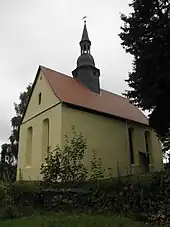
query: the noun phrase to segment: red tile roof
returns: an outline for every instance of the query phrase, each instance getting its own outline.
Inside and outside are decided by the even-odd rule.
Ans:
[[[129,103],[129,100],[119,95],[101,89],[101,95],[92,92],[83,85],[80,82],[73,78],[52,70],[44,67],[40,66],[40,68],[51,87],[54,93],[58,99],[64,102],[69,104],[73,104],[74,106],[86,108],[91,110],[101,112],[99,113],[107,114],[125,119],[131,120],[137,122],[148,125],[148,119],[138,108],[133,105]]]

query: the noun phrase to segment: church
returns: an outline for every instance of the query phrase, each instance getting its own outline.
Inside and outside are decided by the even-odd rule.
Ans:
[[[38,180],[42,179],[40,172],[40,165],[44,163],[48,148],[49,146],[53,151],[58,144],[62,148],[64,144],[64,137],[66,133],[70,139],[72,136],[72,126],[74,126],[78,134],[80,131],[87,140],[88,151],[85,155],[84,163],[90,172],[90,162],[92,159],[92,151],[96,151],[97,157],[101,158],[105,169],[111,171],[113,176],[142,173],[149,171],[158,171],[163,169],[163,162],[161,146],[155,131],[150,126],[147,118],[138,108],[131,104],[128,99],[100,88],[100,70],[95,66],[95,62],[90,50],[91,46],[91,42],[88,35],[86,23],[85,22],[80,45],[81,52],[77,62],[77,67],[72,72],[72,77],[42,66],[39,66],[32,88],[27,107],[23,117],[20,132],[18,162],[17,179],[19,180],[22,175],[22,180]]]

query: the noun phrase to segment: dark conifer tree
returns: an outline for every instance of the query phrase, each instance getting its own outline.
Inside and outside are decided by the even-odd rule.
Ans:
[[[121,18],[124,24],[121,28],[122,31],[119,35],[122,41],[122,45],[126,52],[131,54],[133,57],[133,70],[129,74],[127,81],[130,88],[125,94],[130,100],[134,104],[141,108],[141,109],[150,111],[149,120],[151,125],[163,140],[169,136],[170,132],[170,0],[133,0],[130,6],[134,11],[128,15],[121,14]]]

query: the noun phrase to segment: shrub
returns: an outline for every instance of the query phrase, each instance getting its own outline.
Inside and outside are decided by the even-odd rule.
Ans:
[[[87,142],[84,136],[80,133],[79,134],[76,132],[74,127],[72,127],[72,131],[73,135],[72,140],[71,138],[70,142],[66,134],[65,137],[65,143],[62,155],[61,162],[61,177],[62,181],[67,182],[71,181],[72,182],[77,182],[84,181],[87,177],[87,170],[84,165],[83,160],[84,162],[84,155],[87,150]]]
[[[57,210],[57,211],[66,210],[70,212],[72,211],[80,212],[78,211],[107,213],[111,212],[126,215],[136,220],[153,224],[164,226],[168,225],[170,222],[170,179],[168,173],[158,172],[149,175],[132,177],[131,176],[123,177],[119,179],[104,179],[96,181],[91,181],[91,180],[78,184],[76,188],[70,188],[74,185],[63,182],[56,184],[51,183],[45,184],[45,182],[16,182],[10,186],[3,183],[1,185],[1,204],[2,204],[0,212],[0,216],[4,218],[12,218],[19,217],[24,215],[27,216],[37,211]],[[14,200],[8,200],[11,196]],[[10,204],[7,202],[12,201]],[[4,207],[5,200],[6,202]]]
[[[47,155],[47,156],[45,160],[45,164],[44,162],[41,167],[40,172],[43,176],[43,180],[46,182],[57,182],[61,176],[61,166],[60,168],[61,162],[61,151],[59,147],[58,145],[55,150],[52,153],[49,148]]]
[[[21,216],[16,206],[11,204],[7,204],[9,205],[5,205],[1,211],[0,216],[1,219],[13,219],[17,218]]]
[[[101,158],[97,158],[97,155],[95,151],[91,151],[93,152],[91,164],[91,180],[100,180],[104,178],[105,168],[104,170],[103,164]]]
[[[159,191],[157,190],[153,199],[152,204],[152,209],[150,209],[150,211],[148,215],[148,221],[152,224],[157,224],[163,226],[169,226],[170,224],[170,173],[166,172],[162,173],[158,173],[160,174],[154,176],[155,180],[155,184],[157,182],[159,182]]]
[[[83,160],[84,162],[84,155],[87,150],[87,142],[83,135],[80,132],[79,134],[75,131],[75,127],[72,127],[72,129],[73,137],[69,140],[67,135],[65,135],[65,139],[64,148],[60,150],[59,145],[53,152],[49,151],[47,155],[46,162],[41,167],[41,173],[43,176],[43,181],[56,182],[60,181],[65,182],[71,182],[75,183],[84,181],[87,177],[87,170],[84,165]]]
[[[0,206],[1,206],[10,202],[11,198],[9,194],[9,185],[1,181],[0,182]]]

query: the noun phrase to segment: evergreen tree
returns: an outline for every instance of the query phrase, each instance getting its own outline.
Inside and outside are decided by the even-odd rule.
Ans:
[[[161,138],[167,139],[170,133],[170,107],[169,103],[170,97],[170,0],[133,0],[130,6],[133,10],[133,12],[127,16],[122,13],[121,18],[124,24],[121,28],[122,32],[119,34],[122,41],[122,45],[126,52],[131,54],[133,57],[133,70],[129,74],[129,78],[126,80],[131,89],[124,94],[129,98],[131,102],[139,107],[143,110],[150,110],[149,118],[150,124],[157,132]]]

